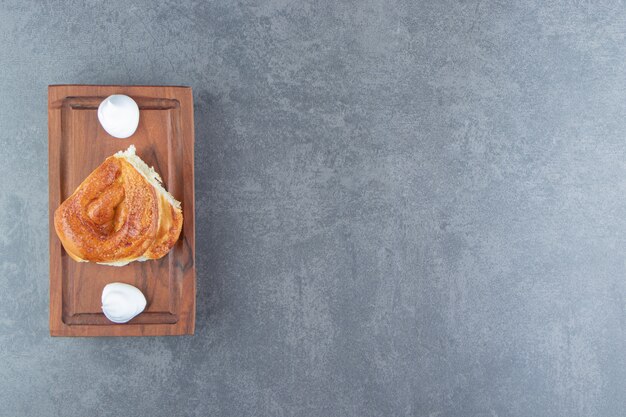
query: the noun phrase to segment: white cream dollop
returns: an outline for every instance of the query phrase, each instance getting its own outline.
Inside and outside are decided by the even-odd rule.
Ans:
[[[102,293],[102,310],[105,316],[111,321],[115,323],[126,323],[139,314],[145,309],[147,303],[145,297],[141,291],[132,285],[121,283],[112,283],[105,286]]]
[[[98,108],[98,118],[105,131],[112,136],[118,138],[127,138],[134,134],[138,126],[139,120],[139,109],[137,104],[131,97],[124,95],[111,95],[101,102]]]

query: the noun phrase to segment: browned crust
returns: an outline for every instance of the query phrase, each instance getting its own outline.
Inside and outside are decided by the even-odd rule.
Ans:
[[[182,226],[182,212],[172,207],[140,173],[128,162],[121,158],[109,157],[84,180],[70,197],[57,208],[54,215],[54,223],[55,229],[66,251],[74,260],[111,263],[136,260],[142,256],[151,259],[156,259],[166,255],[178,239]]]
[[[143,255],[147,259],[157,259],[165,256],[174,245],[178,239],[182,228],[183,221],[182,210],[174,207],[163,196],[159,196],[160,212],[160,220],[158,229],[153,243]]]

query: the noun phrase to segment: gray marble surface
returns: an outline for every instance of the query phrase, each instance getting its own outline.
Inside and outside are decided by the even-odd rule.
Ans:
[[[626,5],[610,1],[338,1],[39,1],[3,0],[0,9],[0,416],[521,416],[625,416],[626,407]],[[146,338],[49,338],[48,327],[47,85],[55,83],[184,84],[194,88],[196,135],[197,273],[197,331],[194,337]]]

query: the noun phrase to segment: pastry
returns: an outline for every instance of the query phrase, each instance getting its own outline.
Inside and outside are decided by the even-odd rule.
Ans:
[[[136,260],[141,261],[160,258],[167,254],[179,238],[183,221],[181,205],[172,195],[163,188],[160,176],[135,154],[135,148],[132,144],[126,151],[121,151],[108,158],[85,179],[68,199],[57,208],[54,215],[54,225],[56,232],[69,256],[79,262],[89,261],[107,265],[122,266]]]

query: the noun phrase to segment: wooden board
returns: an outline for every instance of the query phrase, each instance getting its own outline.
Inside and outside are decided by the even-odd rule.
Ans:
[[[52,336],[151,336],[193,334],[195,323],[195,260],[193,99],[190,87],[141,86],[52,85],[48,92],[49,140],[49,214],[50,236],[50,332]],[[80,183],[109,156],[125,148],[134,143],[140,157],[160,174],[167,190],[183,204],[183,229],[177,243],[167,255],[159,260],[137,262],[121,267],[76,262],[68,256],[54,230],[53,215],[60,203],[70,196]],[[97,118],[97,108],[102,100],[111,94],[127,94],[136,101],[140,109],[140,121],[136,133],[128,139],[113,138],[104,131]],[[101,312],[101,295],[103,287],[110,282],[123,282],[136,286],[145,294],[148,303],[145,311],[126,324],[113,324]]]

